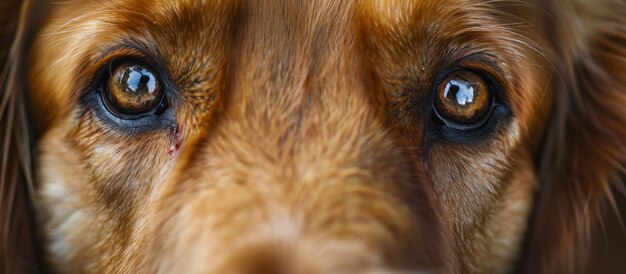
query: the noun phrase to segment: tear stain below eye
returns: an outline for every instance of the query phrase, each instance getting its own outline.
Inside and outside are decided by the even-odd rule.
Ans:
[[[175,131],[174,132],[174,141],[171,145],[169,149],[168,154],[172,158],[179,149],[181,145],[183,137],[180,130],[178,126],[177,126]]]

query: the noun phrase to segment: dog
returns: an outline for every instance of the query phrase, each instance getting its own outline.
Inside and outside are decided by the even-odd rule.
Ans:
[[[392,1],[360,0],[69,0],[65,1],[5,0],[0,5],[2,79],[0,113],[1,124],[0,265],[5,273],[494,273],[571,273],[582,269],[590,233],[600,221],[604,206],[614,204],[614,191],[623,187],[626,165],[626,3],[621,0],[548,0],[544,1],[422,0]]]

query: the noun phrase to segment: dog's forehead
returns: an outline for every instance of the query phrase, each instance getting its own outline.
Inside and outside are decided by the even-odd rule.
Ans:
[[[202,35],[206,39],[208,33],[214,31],[215,23],[224,23],[235,24],[240,28],[245,25],[258,33],[257,37],[271,37],[275,40],[282,38],[297,42],[294,38],[299,38],[322,27],[332,27],[332,31],[314,33],[318,36],[336,35],[344,22],[353,25],[371,25],[389,32],[416,32],[425,31],[434,32],[436,28],[455,27],[445,23],[462,16],[467,16],[458,12],[471,6],[477,6],[481,1],[472,2],[461,0],[424,1],[420,0],[399,1],[357,0],[322,0],[302,1],[298,0],[282,1],[248,1],[236,0],[214,1],[183,1],[166,1],[162,4],[151,4],[162,6],[158,9],[153,9],[143,17],[151,23],[177,25],[181,28],[179,32],[172,32],[173,35]],[[125,4],[132,13],[142,12],[142,4]],[[181,32],[189,29],[190,23],[197,27],[194,32]],[[145,0],[135,0],[136,3],[141,3]]]
[[[159,28],[163,34],[169,35],[171,40],[193,41],[187,44],[198,46],[197,41],[220,43],[214,40],[216,32],[225,31],[242,32],[246,27],[259,39],[271,39],[271,45],[275,47],[282,39],[292,43],[307,43],[306,35],[324,39],[330,36],[345,36],[363,29],[359,26],[370,26],[383,33],[403,33],[407,35],[424,32],[436,33],[444,28],[456,28],[452,22],[458,23],[453,19],[469,17],[463,10],[475,5],[463,0],[422,1],[418,0],[402,1],[350,0],[277,1],[244,1],[240,0],[206,1],[181,0],[173,1],[152,1],[138,0],[121,2],[112,0],[110,5],[100,1],[89,5],[92,11],[76,19],[88,18],[95,14],[95,20],[105,25],[129,28],[150,28],[157,33]],[[156,6],[159,8],[145,9],[144,6]],[[351,28],[345,30],[346,25]]]

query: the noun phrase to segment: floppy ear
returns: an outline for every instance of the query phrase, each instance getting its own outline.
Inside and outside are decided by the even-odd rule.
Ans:
[[[616,189],[622,190],[626,171],[626,2],[622,0],[552,0],[544,2],[549,15],[546,19],[547,34],[552,40],[553,53],[551,60],[560,79],[554,82],[554,103],[539,161],[540,188],[535,214],[531,222],[529,238],[523,269],[524,273],[574,273],[582,268],[585,256],[589,248],[588,240],[591,229],[600,221],[602,207],[608,204],[615,208],[612,191]]]
[[[29,34],[33,33],[34,22],[33,18],[38,18],[40,7],[35,1],[23,0],[1,0],[0,5],[0,65],[1,69],[0,80],[0,153],[1,160],[0,171],[0,273],[36,273],[41,272],[32,207],[33,180],[31,170],[32,166],[31,157],[31,139],[27,117],[26,100],[26,93],[24,85],[24,63],[26,48],[29,43]]]

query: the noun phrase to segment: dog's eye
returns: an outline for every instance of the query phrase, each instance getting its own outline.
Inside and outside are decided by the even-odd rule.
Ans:
[[[489,113],[492,108],[493,100],[490,87],[486,81],[479,74],[469,71],[463,70],[459,70],[451,73],[440,83],[436,90],[436,94],[434,102],[434,109],[437,117],[448,126],[456,129],[465,130],[474,129],[482,126],[487,119]]]
[[[105,84],[103,92],[103,97],[106,107],[115,115],[124,118],[131,118],[147,114],[152,113],[160,107],[164,94],[161,83],[156,74],[149,66],[138,62],[130,61],[111,66],[109,77]]]

